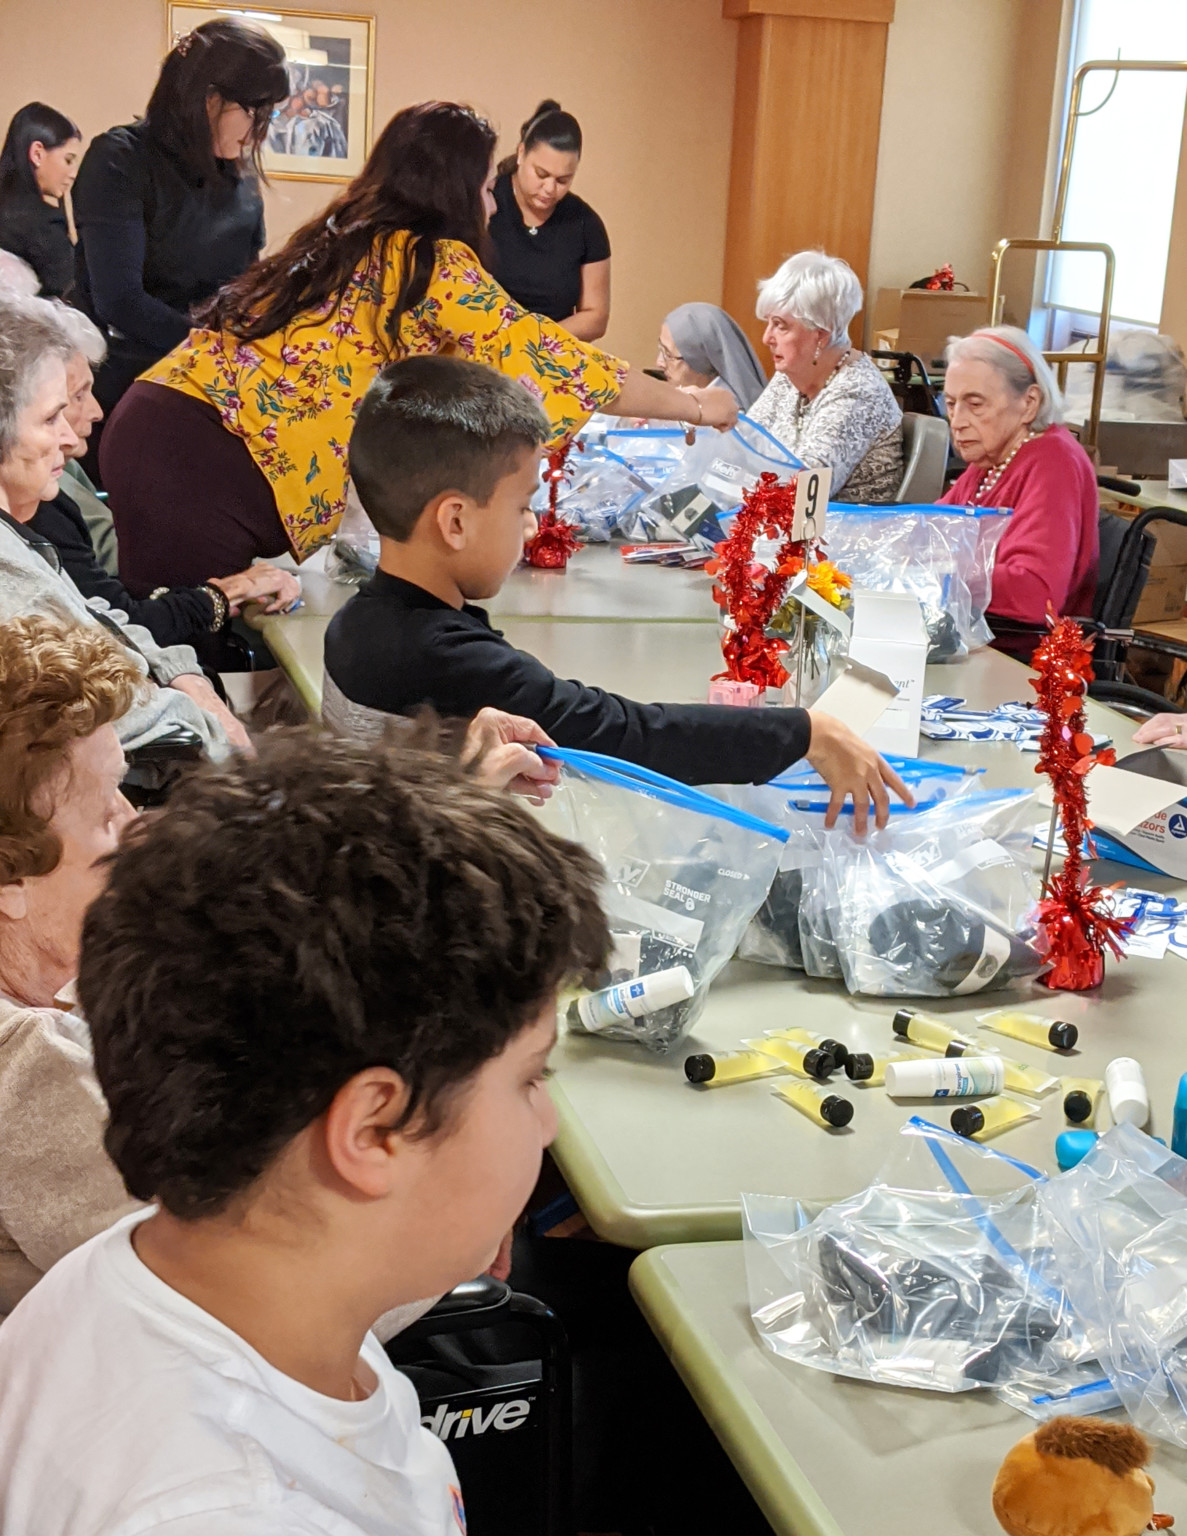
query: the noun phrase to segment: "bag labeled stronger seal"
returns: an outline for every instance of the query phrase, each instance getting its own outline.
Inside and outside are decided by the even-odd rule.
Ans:
[[[733,955],[743,931],[767,895],[789,833],[785,829],[649,770],[595,753],[541,747],[539,755],[562,765],[561,781],[540,814],[552,830],[585,846],[601,863],[606,874],[601,901],[615,940],[606,986],[685,966],[694,988],[692,997],[596,1031],[602,1037],[635,1041],[656,1052],[666,1052],[686,1036],[703,1009],[710,983]]]
[[[719,520],[740,506],[744,492],[754,487],[762,473],[773,472],[783,480],[805,466],[764,428],[742,414],[729,432],[702,431],[680,461],[652,493],[639,504],[638,518],[653,539],[676,538],[711,546],[725,537]]]

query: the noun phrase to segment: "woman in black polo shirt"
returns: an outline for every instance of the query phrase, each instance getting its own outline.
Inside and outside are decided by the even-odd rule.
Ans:
[[[496,254],[494,274],[515,300],[529,311],[554,319],[580,340],[595,341],[606,333],[610,308],[610,247],[605,227],[597,213],[570,189],[580,161],[582,140],[579,124],[554,101],[546,99],[523,126],[516,154],[500,163],[494,193],[497,209],[488,226]]]
[[[64,205],[81,157],[81,131],[68,117],[41,102],[33,102],[20,109],[12,119],[0,155],[0,247],[22,259],[34,270],[43,296],[57,298],[68,294],[74,279],[74,253]]]
[[[210,20],[180,39],[166,58],[143,119],[96,136],[84,157],[72,198],[79,243],[75,302],[101,327],[108,346],[108,358],[96,377],[95,394],[107,415],[137,376],[189,335],[191,310],[256,261],[264,241],[263,208],[258,182],[258,153],[275,104],[289,95],[283,49],[264,30],[232,18]]]

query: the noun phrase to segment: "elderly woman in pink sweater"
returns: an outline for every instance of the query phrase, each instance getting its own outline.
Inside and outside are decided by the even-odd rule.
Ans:
[[[988,622],[1002,620],[1001,630],[1044,625],[1049,609],[1057,615],[1084,616],[1092,612],[1099,563],[1098,495],[1094,468],[1086,452],[1062,423],[1062,402],[1050,368],[1025,332],[1009,325],[984,329],[950,343],[944,396],[956,450],[969,466],[941,500],[949,504],[1010,507],[1014,512],[997,549]]]

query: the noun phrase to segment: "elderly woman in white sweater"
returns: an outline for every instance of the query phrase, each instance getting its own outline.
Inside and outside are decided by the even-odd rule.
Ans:
[[[832,497],[849,502],[892,502],[903,477],[902,413],[886,381],[868,356],[851,346],[847,329],[863,303],[862,289],[856,275],[844,261],[817,251],[804,251],[787,259],[774,275],[760,285],[756,315],[766,323],[763,339],[772,355],[775,376],[748,412],[809,467],[832,469]]]

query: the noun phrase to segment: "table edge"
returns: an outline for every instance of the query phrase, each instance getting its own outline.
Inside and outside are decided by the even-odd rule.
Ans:
[[[798,1463],[789,1454],[756,1401],[744,1387],[730,1385],[729,1362],[716,1345],[690,1325],[680,1310],[680,1290],[665,1263],[667,1247],[657,1247],[640,1254],[629,1270],[629,1287],[650,1328],[698,1405],[706,1421],[775,1531],[782,1536],[845,1536]],[[741,1253],[740,1242],[697,1245],[736,1248]],[[729,1401],[721,1402],[723,1385]],[[776,1487],[784,1497],[776,1499]],[[684,1243],[667,1246],[685,1248]]]

